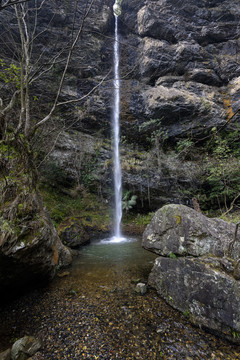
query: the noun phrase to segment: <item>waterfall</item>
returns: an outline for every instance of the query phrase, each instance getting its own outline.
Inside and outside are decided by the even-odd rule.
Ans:
[[[120,159],[119,143],[120,141],[120,126],[119,122],[120,112],[120,90],[119,67],[119,51],[118,28],[118,17],[115,13],[115,24],[114,59],[114,97],[113,120],[114,146],[114,182],[115,204],[115,208],[114,231],[114,237],[117,241],[122,239],[121,234],[121,229],[122,207],[122,179]]]

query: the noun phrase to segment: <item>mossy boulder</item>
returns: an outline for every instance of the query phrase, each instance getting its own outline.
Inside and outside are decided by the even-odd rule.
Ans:
[[[73,249],[85,244],[89,242],[90,240],[90,235],[83,223],[82,219],[80,218],[68,218],[59,226],[58,231],[60,237],[63,243],[64,244]]]
[[[61,243],[55,228],[48,214],[43,205],[42,200],[38,192],[23,185],[20,190],[18,186],[16,191],[10,193],[9,188],[5,192],[3,186],[2,197],[3,201],[0,210],[0,293],[7,297],[10,292],[22,291],[27,285],[40,283],[50,279],[55,275],[56,267],[61,266],[69,265],[72,259],[70,251]]]

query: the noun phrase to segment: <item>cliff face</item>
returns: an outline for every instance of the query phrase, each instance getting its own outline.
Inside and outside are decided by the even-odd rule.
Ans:
[[[239,92],[237,82],[239,75],[239,11],[236,0],[232,2],[220,1],[191,1],[186,4],[181,4],[177,1],[148,1],[136,14],[136,31],[138,35],[139,42],[137,54],[138,80],[141,85],[134,93],[135,100],[131,99],[131,110],[134,117],[143,121],[147,118],[161,118],[163,127],[170,137],[182,136],[189,132],[195,135],[203,134],[203,128],[209,130],[214,126],[224,124],[230,109],[237,110],[239,106]]]
[[[240,14],[238,0],[191,0],[186,3],[175,0],[146,1],[140,0],[122,0],[122,14],[119,19],[121,62],[121,119],[123,178],[124,187],[138,195],[139,207],[155,208],[169,201],[187,201],[179,192],[180,187],[198,186],[198,178],[201,173],[201,165],[194,159],[182,162],[173,154],[165,153],[163,142],[173,146],[181,139],[189,139],[199,141],[215,127],[225,126],[239,108],[240,104],[240,30],[239,26]],[[78,103],[67,104],[59,108],[51,125],[56,130],[45,138],[45,152],[52,150],[50,156],[66,172],[70,179],[79,180],[73,165],[78,157],[84,163],[84,158],[95,157],[99,165],[95,170],[94,175],[102,189],[111,184],[111,148],[105,137],[110,138],[112,107],[112,71],[107,78],[95,91]],[[112,68],[112,57],[114,22],[112,8],[114,1],[108,0],[103,1],[95,0],[92,8],[85,21],[80,40],[72,58],[61,96],[61,101],[76,99],[86,94],[103,79]],[[66,46],[71,37],[72,23],[74,16],[74,1],[64,1],[60,5],[56,2],[48,3],[39,13],[38,21],[39,33],[34,46],[34,58],[38,57],[41,52],[45,61],[62,49],[64,55]],[[31,90],[39,99],[38,107],[42,113],[52,100],[64,63],[59,61],[50,72],[34,85]],[[75,29],[82,22],[86,2],[80,1],[77,6]],[[81,141],[87,135],[96,146],[92,149],[88,141]],[[58,135],[63,128],[67,133],[62,134]],[[11,15],[8,11],[7,15],[11,20]],[[39,116],[39,109],[34,115]],[[7,47],[4,52],[9,53]]]
[[[189,201],[187,197],[180,194],[179,189],[197,188],[202,171],[198,157],[183,162],[172,153],[166,154],[162,147],[163,142],[174,145],[181,139],[189,139],[198,141],[210,134],[212,128],[221,128],[237,119],[233,115],[240,107],[240,43],[239,39],[240,31],[239,25],[240,11],[237,1],[190,1],[186,4],[175,0],[155,1],[135,1],[125,0],[122,4],[122,14],[119,19],[121,62],[121,121],[123,181],[125,187],[138,195],[139,206],[152,209],[167,202]],[[75,71],[79,67],[84,68],[88,63],[88,71],[83,71],[77,81],[80,86],[75,89],[78,94],[83,86],[87,89],[96,84],[112,66],[113,28],[112,1],[106,1],[103,6],[95,1],[97,11],[93,10],[94,28],[91,21],[88,22],[88,36],[82,38],[82,46],[74,57]],[[71,118],[75,121],[74,128],[98,138],[101,155],[99,160],[101,171],[97,170],[100,182],[110,184],[112,162],[110,149],[106,142],[102,148],[102,135],[110,136],[112,108],[112,82],[106,81],[82,103],[80,109],[72,108]],[[98,24],[98,18],[105,19],[104,26]],[[71,79],[68,90],[73,88]],[[80,55],[80,63],[75,64]]]

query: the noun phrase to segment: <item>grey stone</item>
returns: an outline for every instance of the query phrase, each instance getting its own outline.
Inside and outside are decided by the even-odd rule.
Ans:
[[[151,118],[160,118],[163,130],[173,146],[179,139],[190,138],[204,138],[211,128],[225,125],[227,113],[226,102],[236,111],[239,106],[239,92],[235,84],[239,81],[240,67],[239,18],[240,20],[239,0],[219,1],[194,1],[183,2],[174,0],[123,0],[121,19],[119,24],[121,59],[121,134],[127,137],[127,141],[140,147],[149,147],[148,139],[156,129],[149,129],[143,134],[139,132],[139,127]],[[96,155],[99,167],[93,174],[107,198],[111,182],[111,167],[104,164],[110,161],[110,146],[107,150],[101,147],[98,156],[95,146],[109,137],[112,108],[112,89],[107,80],[92,94],[76,106],[67,103],[53,121],[56,130],[46,138],[50,160],[56,162],[66,174],[68,180],[78,183],[81,173],[81,163],[87,163]],[[75,48],[67,76],[61,94],[61,101],[80,97],[92,89],[112,67],[112,38],[114,21],[111,0],[96,0],[84,24],[84,35],[81,41],[81,46]],[[143,201],[143,207],[148,206],[148,193],[152,194],[150,210],[155,209],[167,202],[187,201],[176,189],[180,183],[184,190],[189,187],[189,171],[193,178],[191,182],[196,189],[201,177],[193,171],[196,164],[192,162],[190,171],[184,170],[181,175],[174,166],[174,161],[168,153],[156,171],[155,164],[149,162],[149,168],[134,172],[129,170],[124,172],[124,186],[133,190]],[[69,38],[74,7],[73,0],[62,2],[60,7],[54,2],[48,2],[39,13],[39,33],[45,34],[37,38],[33,55],[44,52],[43,64],[47,64],[56,51],[63,49]],[[34,94],[39,97],[39,105],[41,109],[42,88],[45,92],[43,108],[53,101],[54,93],[61,70],[60,65],[53,69],[58,73],[48,73],[44,79],[44,84],[39,80],[34,86]],[[78,2],[77,22],[84,9],[84,2]],[[71,130],[67,132],[62,131],[62,122]],[[9,23],[13,22],[14,14],[9,13]],[[6,21],[3,11],[0,15],[2,22]],[[0,26],[0,36],[4,32]],[[51,49],[51,43],[55,44],[55,48]],[[49,30],[44,32],[47,23]],[[9,51],[3,48],[3,54]]]
[[[240,244],[240,235],[235,236],[236,225],[216,218],[210,219],[198,212],[183,205],[176,205],[172,204],[164,206],[156,212],[151,222],[144,231],[143,238],[143,247],[161,256],[156,259],[154,266],[149,276],[148,284],[156,289],[159,295],[163,298],[172,306],[182,312],[196,325],[210,329],[219,335],[239,344],[240,340],[240,310],[239,306],[240,298],[239,268]]]
[[[0,284],[1,294],[7,295],[8,289],[12,291],[21,290],[27,285],[48,280],[52,278],[55,274],[57,265],[66,266],[70,264],[72,260],[70,250],[65,247],[61,242],[49,215],[43,205],[41,197],[37,191],[26,189],[18,189],[18,193],[9,193],[2,189],[3,201],[1,211],[0,252]]]
[[[221,257],[227,255],[229,243],[234,239],[235,225],[217,218],[209,218],[189,207],[182,205],[171,204],[164,206],[156,212],[151,222],[146,228],[143,235],[143,247],[160,255],[167,256],[171,253],[181,256],[201,256],[210,254]],[[240,252],[240,234],[238,234],[237,239],[229,255],[234,259],[238,259]]]
[[[31,336],[25,336],[14,343],[11,350],[11,360],[26,360],[30,357],[34,355],[41,347],[41,342],[33,337]]]
[[[81,222],[76,220],[71,224],[70,225],[65,227],[63,231],[61,231],[60,237],[63,243],[67,245],[68,247],[73,248],[79,247],[81,245],[88,243],[90,240],[90,236],[88,232],[85,229],[82,223]]]
[[[142,283],[138,283],[135,288],[135,292],[141,295],[143,295],[147,292],[147,288],[146,284]]]
[[[180,310],[192,322],[198,326],[210,329],[219,335],[239,344],[240,342],[239,336],[240,332],[240,310],[239,306],[240,298],[240,283],[232,277],[221,270],[221,266],[218,258],[213,258],[205,257],[196,259],[191,257],[171,259],[171,258],[160,257],[155,260],[155,264],[149,277],[149,285],[155,288],[160,296],[166,300],[166,302],[176,309]]]

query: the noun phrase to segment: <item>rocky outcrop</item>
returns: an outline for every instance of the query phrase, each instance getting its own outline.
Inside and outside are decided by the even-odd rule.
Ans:
[[[204,138],[212,128],[224,127],[240,106],[240,66],[239,20],[240,16],[238,0],[189,1],[185,3],[174,0],[123,0],[122,5],[122,13],[119,17],[121,64],[121,132],[124,139],[124,147],[128,145],[144,152],[154,145],[148,141],[154,132],[160,131],[165,134],[166,143],[174,147],[177,141],[188,138],[194,141]],[[68,179],[78,182],[79,172],[75,161],[83,148],[87,146],[84,136],[104,142],[105,138],[110,138],[112,109],[112,76],[114,16],[112,7],[114,2],[110,0],[95,0],[84,23],[84,30],[74,51],[60,97],[60,101],[74,100],[84,97],[82,101],[59,107],[49,131],[44,148],[40,140],[39,148],[45,155],[55,147],[52,157],[68,175]],[[38,35],[34,44],[33,56],[38,60],[39,68],[44,67],[60,50],[63,57],[41,78],[31,87],[33,96],[38,99],[35,105],[34,117],[39,118],[51,104],[61,76],[66,53],[61,51],[66,48],[71,34],[75,7],[73,0],[58,4],[54,2],[44,4],[38,14]],[[143,178],[141,171],[124,171],[124,187],[138,195],[138,199],[142,198],[145,208],[156,209],[167,201],[187,202],[181,191],[189,188],[189,171],[184,169],[180,174],[171,155],[164,153],[165,149],[161,151],[165,157],[157,171],[154,161],[149,162],[147,178]],[[104,162],[109,162],[109,147],[107,157],[102,161],[103,152],[94,150],[96,154],[96,160],[102,167],[102,172],[98,179],[103,189],[111,185],[111,172]],[[11,47],[5,47],[4,43],[9,44],[4,26],[0,24],[0,32],[4,57],[12,59],[15,52],[15,46],[11,54]],[[14,14],[7,10],[0,13],[2,23],[15,24]],[[75,23],[82,24],[85,2],[78,2]],[[160,119],[161,123],[141,131],[141,127],[150,119]],[[64,126],[68,133],[58,137],[52,129],[54,125],[60,132]],[[80,162],[89,163],[89,154],[86,150]],[[196,187],[199,181],[194,170],[191,183]],[[101,85],[97,86],[109,71],[109,74]],[[95,86],[96,90],[84,98]],[[109,191],[105,190],[104,197],[108,196]],[[196,163],[188,167],[196,168]]]
[[[191,257],[175,259],[161,257],[156,259],[154,267],[149,277],[149,285],[153,286],[161,297],[165,299],[168,304],[180,311],[193,323],[198,326],[209,329],[219,335],[239,344],[239,340],[240,328],[239,324],[240,316],[239,306],[240,296],[240,283],[227,273],[223,271],[223,265],[219,259],[214,257],[199,258],[195,259]]]
[[[72,224],[67,224],[66,228],[65,226],[64,228],[64,224],[61,224],[60,231],[61,242],[69,247],[74,249],[89,242],[90,242],[90,235],[85,229],[82,223],[78,221],[72,221],[71,220]]]
[[[23,290],[27,285],[35,285],[46,281],[54,276],[57,266],[66,266],[70,264],[72,260],[71,252],[61,242],[49,215],[44,206],[40,195],[34,184],[36,180],[36,170],[33,165],[32,158],[32,153],[25,146],[26,144],[23,138],[13,139],[10,134],[6,140],[1,142],[1,161],[0,194],[1,199],[0,208],[0,283],[1,299],[8,298],[11,293],[16,293]]]
[[[166,300],[170,305],[184,313],[194,324],[205,327],[234,342],[239,343],[240,325],[240,313],[238,304],[240,300],[240,283],[236,275],[239,265],[238,261],[240,252],[240,236],[236,231],[236,226],[219,219],[209,219],[195,210],[182,205],[166,205],[157,212],[143,234],[143,247],[160,255],[156,260],[153,268],[149,277],[149,284],[157,290],[158,294]]]
[[[175,144],[179,139],[189,138],[193,140],[203,138],[212,128],[225,126],[227,121],[239,108],[240,49],[239,40],[239,8],[236,0],[226,1],[192,1],[183,4],[174,0],[156,1],[133,1],[125,0],[122,4],[122,13],[119,19],[121,62],[121,131],[126,143],[142,150],[149,148],[149,140],[154,132],[161,130],[165,135],[167,143]],[[112,42],[109,37],[113,40],[113,24],[112,1],[105,1],[103,6],[97,1],[85,25],[89,35],[84,36],[81,47],[73,56],[73,69],[62,94],[63,99],[75,98],[88,91],[97,84],[112,66]],[[146,179],[137,169],[124,171],[124,186],[142,198],[146,208],[155,209],[168,201],[186,201],[178,189],[189,187],[189,168],[197,168],[194,162],[187,169],[182,171],[180,175],[172,157],[167,155],[157,170],[154,161],[149,162]],[[68,124],[74,123],[74,129],[101,139],[105,136],[109,137],[112,108],[112,93],[108,82],[104,83],[77,107],[70,105],[64,109]],[[111,185],[111,172],[105,164],[102,168],[103,175],[99,177],[100,184]],[[54,152],[54,159],[69,171],[69,166],[65,160],[66,154],[63,150]],[[161,119],[161,125],[151,126],[143,132],[140,128],[150,119]],[[199,176],[194,169],[191,183],[197,186]],[[151,205],[148,205],[149,191],[151,195]],[[73,138],[77,136],[72,132],[68,137]],[[78,175],[72,169],[73,177]],[[97,162],[101,163],[101,155]]]
[[[6,292],[10,291],[22,290],[25,286],[38,282],[40,283],[52,278],[58,265],[63,266],[69,265],[72,260],[71,253],[61,242],[49,216],[44,208],[40,197],[37,192],[31,191],[27,193],[23,191],[17,194],[12,191],[13,198],[9,201],[9,197],[3,196],[3,204],[1,205],[0,232],[0,285],[1,293],[7,296]]]

